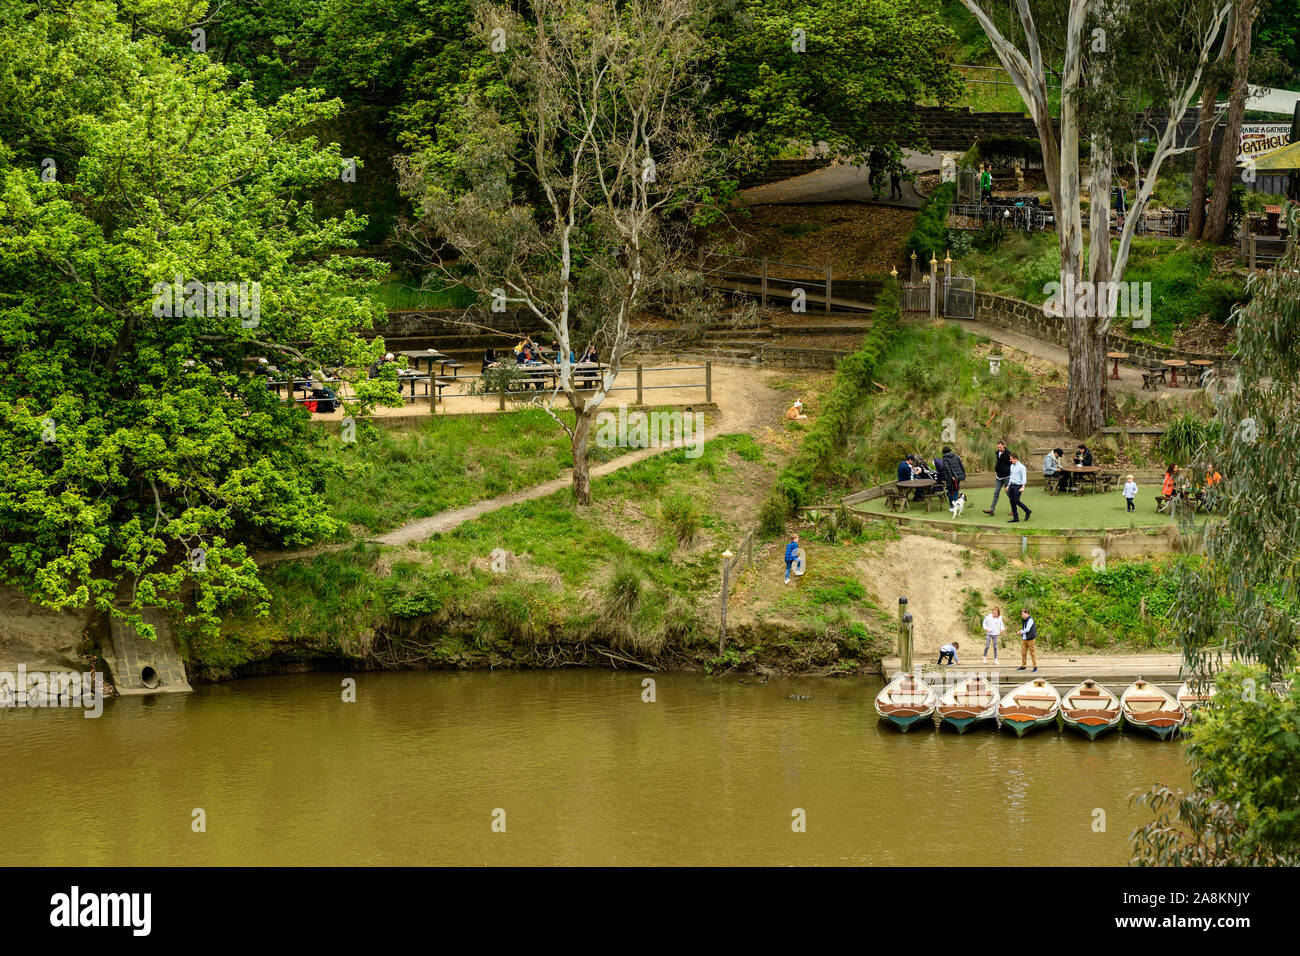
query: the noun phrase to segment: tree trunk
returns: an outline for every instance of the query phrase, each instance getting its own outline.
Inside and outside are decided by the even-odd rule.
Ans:
[[[1114,261],[1110,235],[1111,195],[1114,163],[1113,146],[1094,135],[1092,153],[1090,205],[1090,249],[1089,276],[1094,292],[1094,301],[1092,333],[1097,339],[1097,350],[1103,357],[1103,368],[1094,416],[1099,414],[1103,424],[1108,405],[1108,377],[1103,369],[1108,331],[1112,324],[1114,312],[1109,288],[1112,280]]]
[[[1227,219],[1228,203],[1235,175],[1237,152],[1248,89],[1248,68],[1255,0],[1239,0],[1235,34],[1234,73],[1226,126],[1214,179],[1215,186],[1206,223],[1204,237],[1211,243],[1220,244],[1225,241],[1228,227]]]
[[[1189,238],[1196,240],[1202,239],[1205,222],[1205,203],[1211,159],[1211,146],[1217,89],[1207,83],[1202,98],[1198,129],[1196,159],[1191,186],[1189,230]]]
[[[588,459],[588,447],[591,427],[594,414],[585,410],[579,410],[576,414],[575,424],[572,440],[573,473],[572,488],[576,504],[586,506],[591,504],[591,488],[590,469]]]

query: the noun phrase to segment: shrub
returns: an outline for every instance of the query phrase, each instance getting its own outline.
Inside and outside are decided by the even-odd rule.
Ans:
[[[683,493],[677,493],[665,498],[660,505],[660,519],[675,536],[679,547],[689,547],[694,541],[700,527],[701,521],[700,509],[694,499]]]
[[[627,620],[634,614],[640,604],[642,596],[642,583],[640,573],[628,566],[617,567],[606,588],[605,616],[611,620]]]

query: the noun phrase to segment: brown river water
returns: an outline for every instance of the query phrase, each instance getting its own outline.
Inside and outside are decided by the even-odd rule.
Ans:
[[[356,673],[356,702],[342,702],[344,675],[318,673],[251,679],[200,688],[194,695],[110,700],[97,720],[73,709],[0,711],[0,754],[8,776],[0,801],[0,864],[7,865],[423,865],[609,864],[614,865],[1121,865],[1128,861],[1132,828],[1149,817],[1129,804],[1130,793],[1158,781],[1185,787],[1189,774],[1181,744],[1115,733],[1095,742],[1049,729],[1017,739],[1011,732],[914,730],[905,735],[878,723],[871,704],[879,681],[791,679],[756,685],[695,675],[656,675],[655,703],[644,703],[641,672]],[[807,832],[792,832],[795,809],[802,809]],[[195,809],[202,809],[206,831],[194,832]],[[1096,810],[1105,812],[1105,832],[1095,830]]]

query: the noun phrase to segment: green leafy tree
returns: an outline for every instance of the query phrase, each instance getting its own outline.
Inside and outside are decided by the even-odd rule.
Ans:
[[[336,527],[318,504],[324,470],[311,451],[305,410],[280,403],[255,373],[257,356],[269,356],[288,371],[309,373],[328,364],[364,369],[382,342],[367,345],[354,331],[371,326],[379,310],[357,292],[376,265],[338,255],[362,223],[354,217],[319,219],[306,195],[315,185],[339,176],[344,157],[302,131],[340,108],[301,90],[264,107],[208,58],[170,40],[187,22],[160,5],[147,25],[124,23],[113,5],[75,0],[56,11],[31,0],[0,0],[0,256],[0,577],[50,608],[93,606],[141,624],[140,608],[159,605],[182,609],[213,633],[221,604],[239,597],[265,598],[249,549],[261,543],[307,543]],[[395,387],[354,374],[360,412],[376,401],[396,401]]]
[[[1135,830],[1133,838],[1135,864],[1165,866],[1300,866],[1300,773],[1300,672],[1292,672],[1289,691],[1276,693],[1269,689],[1267,670],[1237,666],[1219,675],[1216,695],[1191,726],[1188,754],[1195,764],[1191,792],[1160,786],[1136,798],[1138,804],[1153,808],[1157,819]]]
[[[901,149],[923,143],[910,106],[930,97],[948,103],[960,93],[961,82],[943,52],[957,37],[926,4],[879,0],[743,0],[719,11],[712,26],[718,51],[713,64],[713,91],[727,136],[765,160],[790,140],[802,143],[826,142],[833,153],[861,159],[878,146],[896,157]]]

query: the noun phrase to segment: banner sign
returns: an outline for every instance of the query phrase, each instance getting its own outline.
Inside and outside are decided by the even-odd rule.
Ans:
[[[1242,123],[1238,153],[1239,158],[1252,157],[1277,149],[1290,143],[1291,124],[1259,123]]]

